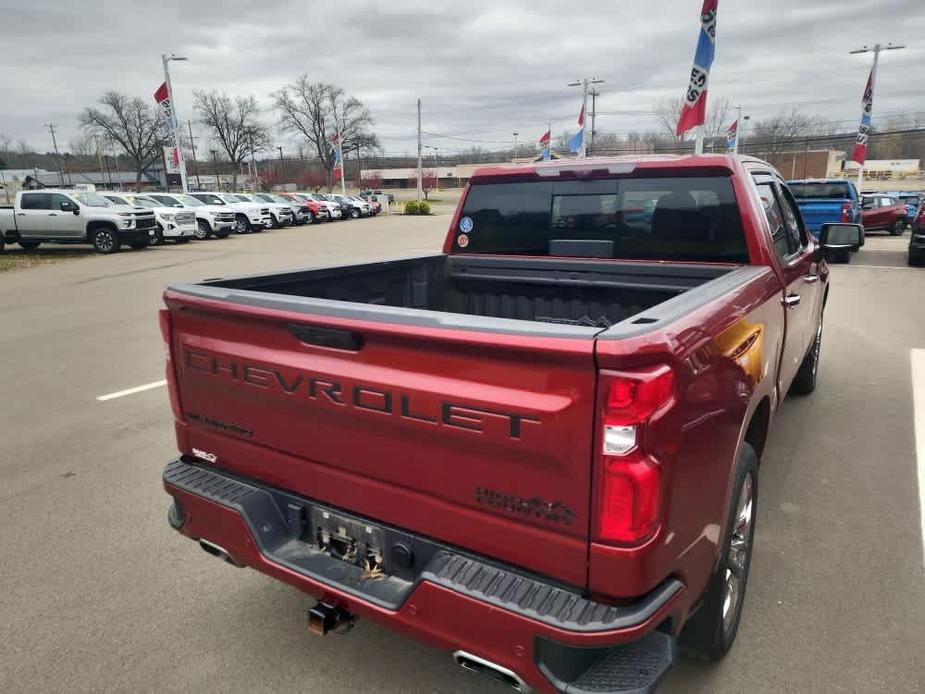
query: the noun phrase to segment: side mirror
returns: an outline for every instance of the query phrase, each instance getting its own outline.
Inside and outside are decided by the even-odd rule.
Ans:
[[[72,211],[76,211],[76,206],[72,202],[68,201],[62,201],[59,205],[60,210],[66,212]]]
[[[827,251],[831,250],[835,251],[856,249],[860,244],[863,232],[863,228],[860,224],[842,223],[827,223],[822,225],[819,239],[821,247]]]

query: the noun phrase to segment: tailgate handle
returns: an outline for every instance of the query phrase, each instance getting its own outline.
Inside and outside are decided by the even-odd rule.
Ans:
[[[359,351],[363,346],[363,340],[361,335],[347,330],[309,325],[295,324],[289,324],[287,329],[303,343],[350,351]]]

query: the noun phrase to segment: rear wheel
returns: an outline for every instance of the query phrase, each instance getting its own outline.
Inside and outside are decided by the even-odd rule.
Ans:
[[[37,241],[19,241],[18,244],[26,251],[30,251],[30,252],[35,250],[39,247],[41,242]]]
[[[899,218],[895,223],[890,232],[891,235],[898,236],[902,235],[904,233],[906,226],[906,220],[903,218]]]
[[[208,239],[211,234],[211,230],[208,224],[205,220],[199,219],[197,222],[197,228],[194,233],[195,237],[199,240],[204,240]]]
[[[96,252],[102,254],[109,254],[117,252],[121,246],[121,242],[115,229],[111,227],[99,227],[91,233],[91,242]]]
[[[743,606],[752,555],[758,493],[757,456],[750,444],[743,442],[736,463],[733,491],[726,532],[718,564],[710,580],[699,609],[691,616],[681,632],[680,641],[681,650],[687,655],[705,661],[719,660],[727,653],[735,640]]]

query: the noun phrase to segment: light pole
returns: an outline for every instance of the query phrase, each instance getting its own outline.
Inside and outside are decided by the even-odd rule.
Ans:
[[[280,169],[279,173],[280,183],[284,182],[283,181],[284,173],[284,164],[283,151],[281,146],[277,146],[279,154],[280,162]]]
[[[519,134],[518,132],[513,132],[513,144],[512,163],[516,163],[517,147],[517,138]]]
[[[213,166],[213,173],[215,181],[215,190],[221,190],[219,179],[218,171],[217,150],[213,149],[210,149],[210,153],[212,158]]]
[[[181,185],[183,193],[188,193],[188,187],[185,163],[182,153],[178,119],[176,105],[173,94],[168,65],[170,61],[188,61],[186,57],[173,54],[167,55],[162,53],[162,61],[169,102],[170,114],[170,122],[169,124],[173,134],[174,143],[179,157],[180,167]]]

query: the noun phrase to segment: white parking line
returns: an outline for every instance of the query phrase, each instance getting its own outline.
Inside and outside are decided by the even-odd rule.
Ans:
[[[168,381],[165,380],[158,381],[120,391],[115,392],[97,397],[96,400],[101,402],[110,400],[142,392],[156,388],[165,386]]]
[[[915,433],[920,516],[923,546],[923,563],[925,563],[925,349],[911,349],[911,365],[914,413],[913,411]]]

